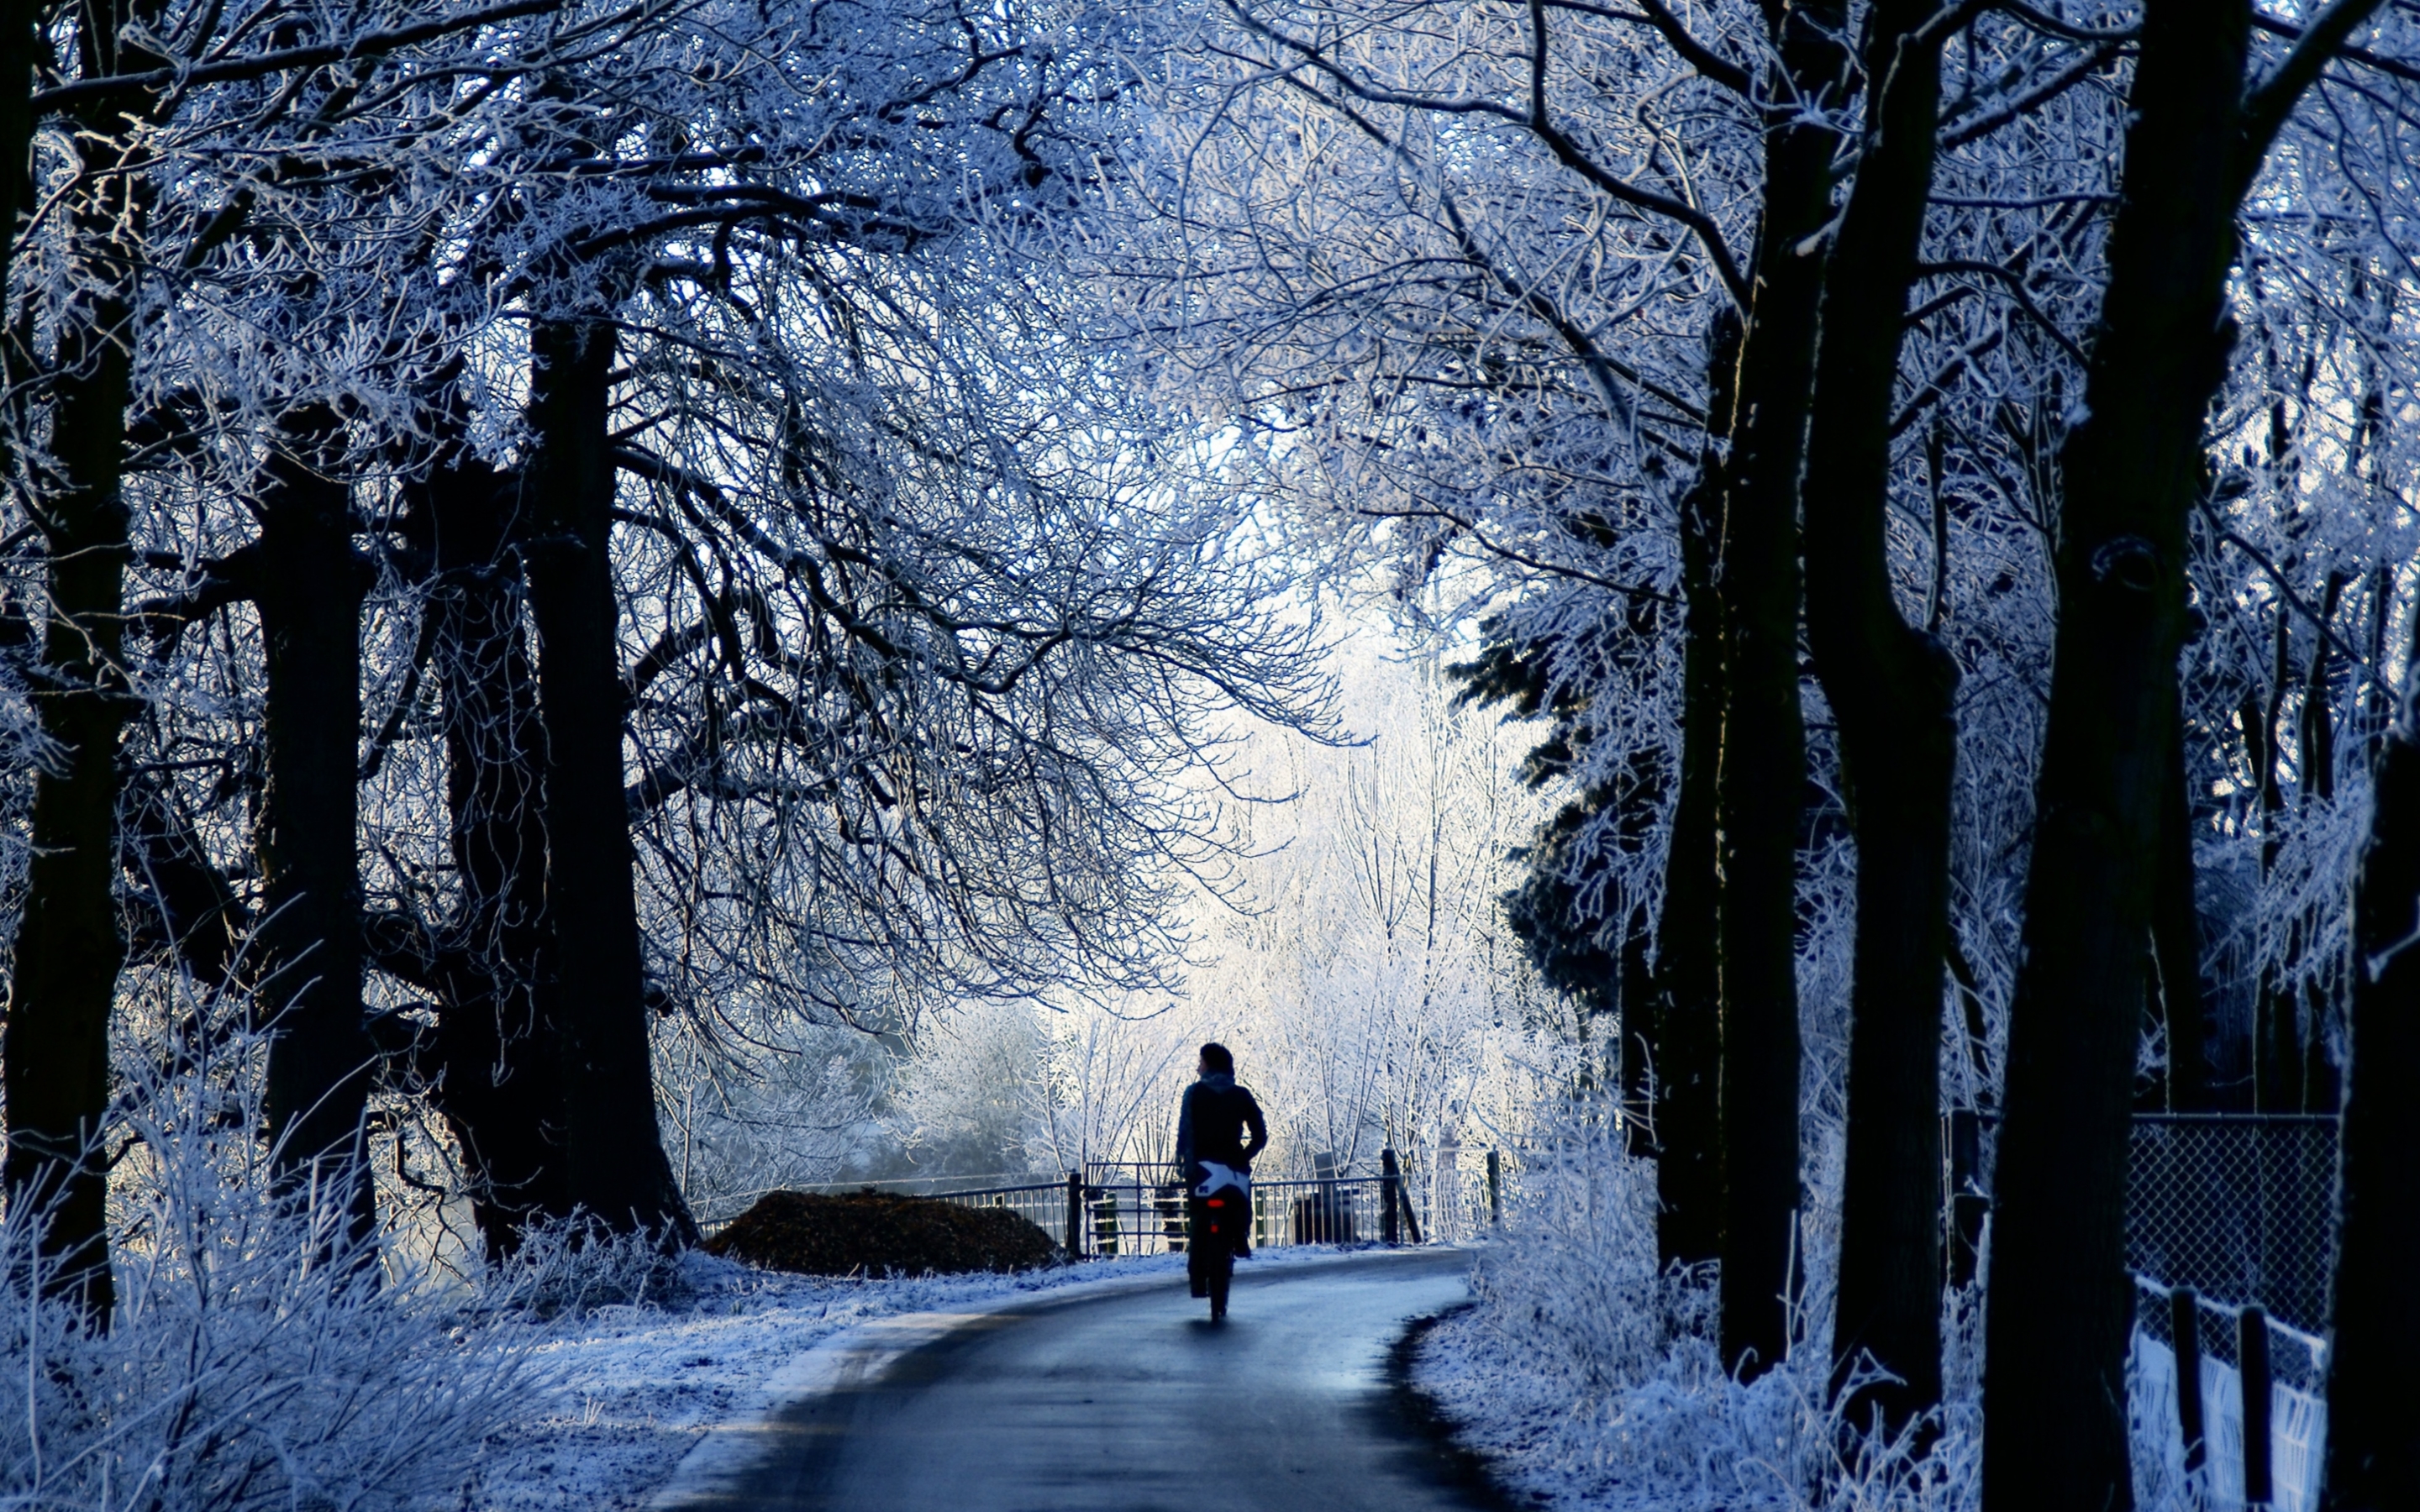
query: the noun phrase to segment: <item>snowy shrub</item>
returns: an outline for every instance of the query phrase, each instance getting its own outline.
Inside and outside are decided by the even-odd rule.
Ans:
[[[628,1305],[683,1305],[692,1293],[675,1249],[653,1233],[615,1233],[589,1217],[582,1216],[567,1221],[533,1223],[524,1228],[521,1243],[510,1257],[491,1267],[482,1279],[475,1306],[482,1314],[500,1317],[525,1312],[546,1319],[561,1316],[580,1317],[599,1307]]]
[[[1925,1428],[1930,1451],[1917,1456],[1916,1435],[1883,1443],[1844,1424],[1826,1398],[1825,1334],[1820,1286],[1809,1286],[1799,1309],[1792,1358],[1744,1385],[1721,1367],[1712,1271],[1658,1272],[1653,1165],[1623,1154],[1620,1128],[1592,1106],[1572,1108],[1528,1153],[1504,1237],[1483,1255],[1474,1284],[1475,1304],[1431,1334],[1419,1381],[1517,1487],[1565,1504],[1659,1512],[1761,1508],[1812,1512],[1952,1512],[1976,1505],[1978,1488],[1978,1310],[1962,1297],[1947,1319],[1948,1404]]]
[[[111,1232],[118,1304],[106,1333],[87,1332],[70,1307],[41,1295],[51,1273],[34,1249],[38,1216],[21,1204],[0,1220],[0,1506],[118,1512],[240,1512],[251,1507],[347,1512],[453,1505],[475,1469],[482,1441],[525,1411],[531,1385],[506,1338],[451,1326],[444,1300],[427,1277],[383,1266],[374,1245],[348,1239],[341,1203],[277,1180],[258,1131],[264,1043],[228,1004],[169,1015],[116,1063],[131,1069],[106,1136],[115,1151]]]
[[[1792,1359],[1744,1385],[1721,1368],[1713,1268],[1663,1273],[1656,1268],[1654,1165],[1627,1157],[1615,1122],[1584,1103],[1569,1109],[1527,1152],[1502,1236],[1483,1253],[1474,1281],[1474,1304],[1428,1335],[1418,1380],[1514,1488],[1564,1506],[1661,1512],[1969,1512],[1980,1503],[1982,1286],[1954,1293],[1944,1315],[1944,1407],[1917,1433],[1885,1442],[1845,1424],[1826,1400],[1830,1237],[1819,1219],[1807,1226],[1813,1248],[1793,1329]],[[2166,1396],[2130,1380],[2136,1505],[2148,1512],[2200,1512],[2202,1489],[2180,1474]],[[1838,1161],[1819,1162],[1811,1186],[1837,1188]]]

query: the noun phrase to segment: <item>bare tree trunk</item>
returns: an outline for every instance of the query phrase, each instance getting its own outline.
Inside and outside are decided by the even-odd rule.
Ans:
[[[2207,1017],[2200,976],[2200,924],[2195,891],[2195,873],[2181,720],[2167,742],[2154,886],[2152,936],[2162,1014],[2168,1045],[2168,1106],[2177,1112],[2207,1109],[2211,1102]]]
[[[97,1145],[109,1098],[108,1027],[125,952],[116,898],[119,737],[134,706],[121,653],[130,514],[121,494],[131,373],[132,320],[121,259],[105,260],[106,272],[70,304],[56,339],[55,368],[47,386],[52,416],[49,459],[32,501],[48,554],[42,650],[31,702],[54,755],[37,772],[24,903],[17,929],[6,1033],[0,1037],[0,1089],[5,1089],[8,1138],[6,1182],[10,1203],[50,1209],[42,1249],[59,1263],[56,1288],[77,1299],[96,1326],[105,1326],[115,1299],[105,1233],[106,1172]],[[137,186],[94,163],[74,219],[75,233],[98,248],[135,233],[141,223]],[[103,72],[116,63],[115,36],[86,38],[85,71]]]
[[[2328,1512],[2386,1512],[2420,1505],[2420,1379],[2411,1365],[2420,1354],[2420,1289],[2412,1285],[2412,1258],[2420,1246],[2420,950],[2412,947],[2420,932],[2420,656],[2406,658],[2403,712],[2379,748],[2370,837],[2361,863],[2355,897],[2355,958],[2338,1184],[2341,1229],[2335,1284],[2327,1400],[2328,1445],[2322,1507]]]
[[[570,1209],[558,1070],[561,1057],[537,1011],[535,973],[547,951],[546,860],[535,673],[527,652],[514,543],[512,481],[458,454],[427,481],[424,511],[438,580],[427,609],[436,622],[432,654],[444,714],[451,846],[462,892],[462,913],[444,929],[448,947],[435,975],[441,985],[439,1053],[442,1068],[436,1097],[466,1160],[475,1220],[491,1258],[512,1254],[531,1219],[566,1216]]]
[[[541,1005],[559,1038],[569,1197],[616,1229],[659,1229],[685,1242],[696,1232],[660,1145],[656,1117],[623,759],[624,690],[615,650],[617,611],[609,558],[614,481],[608,429],[608,388],[615,340],[610,324],[589,321],[544,323],[534,335],[530,416],[537,449],[523,480],[523,502],[535,530],[525,549],[530,597],[540,641],[539,708],[545,741],[543,774],[551,953],[538,979]]]
[[[115,1301],[105,1235],[106,1173],[97,1143],[109,1098],[108,1023],[125,951],[115,895],[119,738],[132,706],[121,656],[123,577],[128,556],[128,515],[119,495],[129,373],[125,307],[103,299],[64,332],[51,450],[63,476],[45,501],[48,592],[39,684],[32,699],[42,733],[57,753],[36,773],[25,898],[13,948],[14,968],[4,1040],[8,1189],[9,1205],[52,1209],[42,1248],[61,1266],[59,1283],[97,1323],[105,1323]]]
[[[1795,976],[1795,864],[1806,778],[1799,672],[1798,488],[1811,382],[1821,263],[1799,249],[1829,218],[1830,162],[1839,138],[1816,111],[1792,110],[1766,129],[1765,193],[1751,312],[1743,347],[1717,579],[1725,609],[1727,696],[1717,785],[1716,844],[1722,884],[1718,910],[1722,1052],[1723,1208],[1720,1350],[1725,1365],[1752,1377],[1784,1358],[1795,1262],[1800,1184],[1799,1119],[1800,1040]],[[1837,103],[1846,85],[1845,7],[1837,0],[1801,0],[1781,13],[1778,57],[1786,74],[1774,98]]]
[[[1714,570],[1721,538],[1724,481],[1720,451],[1713,441],[1730,431],[1742,327],[1727,311],[1710,334],[1708,435],[1697,480],[1682,502],[1683,580],[1684,598],[1683,750],[1666,864],[1664,903],[1657,934],[1655,1128],[1658,1148],[1659,1258],[1665,1267],[1713,1262],[1721,1255],[1720,1018],[1716,918],[1718,899],[1714,820],[1724,702],[1722,606]]]
[[[120,843],[123,866],[146,901],[137,905],[156,916],[147,927],[156,928],[168,954],[204,987],[226,984],[250,925],[250,915],[225,876],[211,863],[166,784],[139,773],[129,776],[120,811]]]
[[[1864,1354],[1899,1379],[1875,1382],[1843,1407],[1854,1422],[1876,1409],[1893,1433],[1940,1401],[1941,1174],[1939,1068],[1947,919],[1957,670],[1936,639],[1901,618],[1891,581],[1885,535],[1894,386],[1931,178],[1939,90],[1939,39],[1916,35],[1936,10],[1932,0],[1880,0],[1867,20],[1866,71],[1875,89],[1855,179],[1826,268],[1804,486],[1809,640],[1837,724],[1858,850],[1845,1179],[1832,1388],[1840,1391]]]
[[[35,116],[32,100],[37,85],[36,65],[44,57],[39,8],[24,4],[0,13],[0,308],[7,307],[18,219],[32,208],[30,150]],[[6,441],[0,441],[0,459],[6,458]]]
[[[2295,1007],[2283,983],[2284,964],[2273,958],[2262,966],[2256,1001],[2254,1038],[2254,1105],[2258,1112],[2300,1112],[2301,1075],[2296,1055]],[[2269,698],[2261,716],[2260,798],[2262,813],[2261,877],[2265,883],[2274,869],[2288,822],[2280,771],[2282,753],[2278,732],[2293,675],[2290,656],[2290,617],[2286,605],[2275,607],[2274,652]]]
[[[350,489],[332,475],[342,424],[332,411],[316,407],[282,418],[256,499],[260,529],[255,594],[263,629],[265,778],[256,840],[263,888],[262,972],[255,986],[272,1031],[268,1075],[268,1115],[283,1167],[318,1191],[342,1187],[358,1240],[375,1222],[365,1140],[373,1052],[363,1024],[361,891],[357,857],[360,721],[360,611],[372,572],[353,548]]]
[[[1994,1512],[2131,1505],[2124,1365],[2133,1296],[2125,1267],[2125,1196],[2136,1038],[2144,1008],[2159,842],[2178,728],[2176,658],[2185,632],[2186,519],[2202,477],[2201,421],[2227,361],[2221,287],[2233,255],[2237,162],[2215,146],[2240,140],[2249,14],[2245,0],[2147,0],[2105,295],[2090,356],[2086,418],[2066,439],[2057,565],[2060,609],[1997,1165],[1987,1341],[1984,1502]]]

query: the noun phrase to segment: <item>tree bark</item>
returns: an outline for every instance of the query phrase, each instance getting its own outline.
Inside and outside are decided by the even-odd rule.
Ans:
[[[33,96],[38,85],[36,65],[44,57],[39,7],[23,4],[0,14],[0,308],[7,307],[19,219],[32,208],[30,148],[35,120]],[[0,459],[6,456],[6,440],[0,440]]]
[[[1996,1182],[1985,1378],[1984,1504],[1991,1512],[2131,1505],[2124,1365],[2133,1296],[2125,1267],[2125,1197],[2136,1039],[2143,1010],[2160,833],[2179,716],[2176,659],[2186,630],[2186,519],[2202,479],[2202,419],[2224,372],[2229,339],[2222,321],[2223,283],[2233,256],[2238,163],[2219,146],[2241,140],[2249,11],[2246,0],[2147,0],[2105,293],[2088,364],[2086,417],[2066,438],[2057,564],[2060,610],[2010,1044]]]
[[[1764,150],[1765,193],[1751,312],[1743,346],[1717,579],[1724,604],[1727,697],[1717,785],[1716,836],[1722,1053],[1723,1212],[1720,1336],[1724,1365],[1750,1378],[1784,1358],[1797,1255],[1800,1042],[1795,976],[1795,864],[1806,776],[1798,654],[1800,584],[1797,512],[1822,268],[1803,246],[1829,218],[1830,161],[1839,138],[1816,111],[1793,109],[1768,126]],[[1797,0],[1779,16],[1777,99],[1838,102],[1846,79],[1845,7],[1837,0]]]
[[[199,983],[207,987],[226,986],[251,923],[250,914],[225,878],[210,861],[165,782],[140,775],[131,778],[121,804],[120,844],[124,868],[147,901],[140,904],[157,915],[157,928],[169,955]]]
[[[2420,1505],[2420,1379],[2411,1366],[2420,1356],[2420,1288],[2412,1285],[2412,1257],[2420,1248],[2420,953],[2413,942],[2420,934],[2420,655],[2406,659],[2402,715],[2379,746],[2369,840],[2361,863],[2354,897],[2355,966],[2349,1022],[2350,1053],[2340,1137],[2338,1196],[2341,1229],[2334,1288],[2327,1396],[2328,1444],[2322,1506],[2326,1512],[2385,1512]]]
[[[4,1040],[8,1189],[10,1207],[50,1211],[41,1249],[59,1266],[54,1289],[76,1300],[95,1323],[104,1325],[115,1301],[105,1234],[106,1170],[98,1143],[109,1098],[108,1025],[125,949],[114,894],[119,739],[133,706],[121,655],[123,579],[129,552],[128,515],[119,491],[129,375],[126,307],[105,295],[82,310],[62,337],[51,449],[61,485],[40,502],[48,557],[41,680],[32,698],[42,733],[57,753],[36,773],[25,898],[13,949],[14,968]]]
[[[2284,966],[2273,959],[2262,967],[2255,1008],[2254,1039],[2254,1104],[2257,1111],[2273,1113],[2300,1112],[2302,1076],[2297,1056],[2295,1004],[2283,984]],[[2276,606],[2273,661],[2270,691],[2261,724],[2263,757],[2260,788],[2262,816],[2261,875],[2265,883],[2273,872],[2283,843],[2287,810],[2282,786],[2282,745],[2278,733],[2293,675],[2290,656],[2290,618],[2287,606]]]
[[[1957,669],[1936,639],[1902,619],[1891,581],[1885,535],[1894,387],[1932,173],[1941,39],[1918,34],[1936,9],[1933,0],[1880,0],[1867,20],[1866,75],[1876,82],[1857,172],[1826,267],[1804,483],[1809,641],[1837,725],[1858,851],[1844,1194],[1831,1389],[1840,1393],[1866,1354],[1898,1380],[1872,1382],[1841,1406],[1854,1424],[1877,1410],[1891,1433],[1940,1402],[1941,1149],[1939,1070],[1947,919]]]
[[[546,847],[535,676],[524,641],[511,480],[458,453],[420,486],[417,511],[431,535],[437,580],[427,610],[436,619],[432,656],[444,715],[450,841],[461,892],[461,913],[445,927],[448,949],[434,973],[441,994],[437,1103],[463,1151],[475,1219],[491,1259],[511,1255],[532,1219],[566,1217],[570,1211],[558,1070],[561,1055],[538,1013],[535,975],[547,950]]]
[[[260,528],[256,598],[263,630],[265,774],[256,840],[262,887],[260,1010],[271,1028],[267,1111],[283,1169],[314,1191],[341,1191],[358,1241],[375,1221],[365,1149],[365,1118],[374,1057],[363,1023],[361,889],[357,859],[360,719],[360,612],[372,573],[353,548],[350,489],[332,474],[342,424],[331,409],[314,406],[281,418],[256,501]]]
[[[2200,975],[2200,924],[2195,890],[2195,871],[2181,721],[2167,743],[2154,887],[2152,934],[2163,1021],[2168,1043],[2168,1105],[2172,1111],[2202,1111],[2211,1105],[2207,1016]]]
[[[1664,1268],[1718,1260],[1721,1243],[1720,999],[1716,953],[1718,886],[1714,821],[1724,702],[1722,604],[1714,571],[1722,532],[1723,461],[1716,440],[1730,429],[1742,330],[1738,317],[1725,311],[1710,334],[1708,436],[1697,480],[1682,502],[1683,582],[1684,600],[1683,749],[1666,863],[1664,903],[1657,933],[1655,1000],[1655,1134],[1658,1147],[1659,1259]]]
[[[624,691],[617,660],[616,609],[609,556],[614,481],[608,429],[609,378],[616,338],[602,321],[541,323],[534,336],[530,419],[537,448],[524,475],[522,503],[536,530],[525,551],[531,605],[540,641],[539,710],[545,743],[543,776],[551,954],[537,982],[546,1018],[559,1037],[568,1196],[575,1204],[617,1230],[659,1230],[669,1240],[693,1242],[696,1230],[661,1148],[655,1109],[623,757]]]
[[[8,1140],[4,1177],[10,1202],[49,1211],[41,1250],[58,1265],[52,1289],[78,1301],[92,1324],[105,1328],[114,1301],[105,1228],[106,1171],[98,1144],[109,1097],[108,1026],[125,951],[115,895],[120,735],[135,706],[123,660],[124,577],[130,552],[128,510],[122,492],[133,332],[129,280],[146,219],[142,186],[134,177],[112,172],[118,159],[99,121],[70,218],[91,279],[64,312],[44,394],[52,407],[49,459],[26,501],[42,533],[47,556],[41,664],[30,700],[54,755],[36,775],[25,894],[13,948],[8,1015],[0,1039],[0,1091],[5,1093]],[[81,38],[81,69],[91,77],[120,65],[119,16],[108,15]],[[27,353],[11,351],[10,378],[28,383]]]

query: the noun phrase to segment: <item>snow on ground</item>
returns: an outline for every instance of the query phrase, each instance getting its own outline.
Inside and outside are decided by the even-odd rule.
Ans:
[[[1662,1347],[1624,1361],[1606,1354],[1597,1376],[1566,1368],[1537,1333],[1559,1320],[1525,1307],[1512,1316],[1501,1291],[1491,1297],[1486,1270],[1492,1255],[1482,1258],[1478,1304],[1447,1317],[1421,1339],[1411,1379],[1452,1427],[1456,1442],[1487,1460],[1491,1476],[1518,1501],[1554,1512],[1973,1512],[1978,1492],[1978,1416],[1970,1382],[1955,1381],[1946,1427],[1924,1458],[1911,1462],[1909,1442],[1883,1444],[1847,1434],[1824,1397],[1824,1379],[1807,1381],[1787,1363],[1745,1384],[1725,1375],[1707,1335],[1684,1324]]]
[[[534,1374],[553,1386],[519,1427],[489,1442],[476,1489],[464,1504],[480,1512],[607,1512],[642,1506],[696,1444],[716,1427],[750,1420],[773,1407],[768,1380],[799,1353],[852,1326],[905,1313],[1007,1304],[1027,1294],[1080,1289],[1184,1271],[1182,1255],[1114,1259],[1017,1274],[861,1280],[780,1274],[693,1252],[680,1261],[690,1296],[677,1306],[613,1305],[530,1328],[526,1355]],[[1335,1246],[1302,1246],[1260,1252],[1245,1262],[1247,1274],[1335,1257]]]
[[[1503,1230],[1481,1249],[1472,1280],[1473,1304],[1427,1331],[1413,1360],[1412,1381],[1516,1498],[1559,1512],[1971,1512],[1978,1498],[1979,1309],[1969,1292],[1945,1314],[1946,1403],[1938,1439],[1885,1443],[1848,1430],[1828,1396],[1828,1363],[1831,1265],[1828,1229],[1813,1227],[1806,1292],[1792,1317],[1792,1355],[1746,1383],[1724,1371],[1716,1341],[1718,1300],[1711,1273],[1659,1270],[1652,1165],[1628,1157],[1618,1119],[1581,1116],[1529,1149]]]
[[[1504,1369],[1469,1308],[1446,1316],[1421,1337],[1413,1360],[1412,1383],[1452,1427],[1455,1443],[1481,1456],[1497,1484],[1540,1504],[1574,1504],[1574,1488],[1557,1464],[1559,1443],[1575,1406],[1564,1382],[1535,1372]]]
[[[1492,1477],[1521,1502],[1568,1512],[1800,1512],[1807,1466],[1802,1405],[1793,1399],[1787,1367],[1746,1388],[1726,1380],[1704,1340],[1683,1335],[1636,1377],[1608,1356],[1604,1375],[1594,1381],[1528,1335],[1569,1321],[1552,1317],[1512,1316],[1482,1280],[1479,1304],[1448,1316],[1423,1336],[1414,1361],[1413,1382],[1453,1427],[1455,1441],[1487,1460]]]

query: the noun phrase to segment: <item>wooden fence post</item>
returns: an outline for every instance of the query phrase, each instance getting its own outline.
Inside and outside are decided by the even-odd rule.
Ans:
[[[2272,1501],[2271,1432],[2271,1377],[2266,1310],[2255,1305],[2243,1307],[2238,1320],[2239,1366],[2242,1405],[2244,1499],[2247,1506],[2265,1505]]]
[[[2177,1412],[2183,1446],[2183,1463],[2188,1475],[2200,1469],[2206,1458],[2204,1407],[2201,1390],[2201,1355],[2198,1300],[2195,1288],[2179,1286],[2170,1294],[2171,1330],[2177,1379]]]
[[[1080,1170],[1070,1170],[1067,1175],[1065,1243],[1064,1248],[1070,1263],[1084,1257],[1083,1231],[1083,1189]]]
[[[1382,1241],[1390,1247],[1401,1242],[1399,1197],[1401,1180],[1396,1155],[1390,1147],[1381,1150],[1382,1177],[1381,1180]]]
[[[1492,1227],[1500,1230],[1503,1223],[1502,1214],[1499,1152],[1490,1148],[1485,1156],[1485,1175]]]

